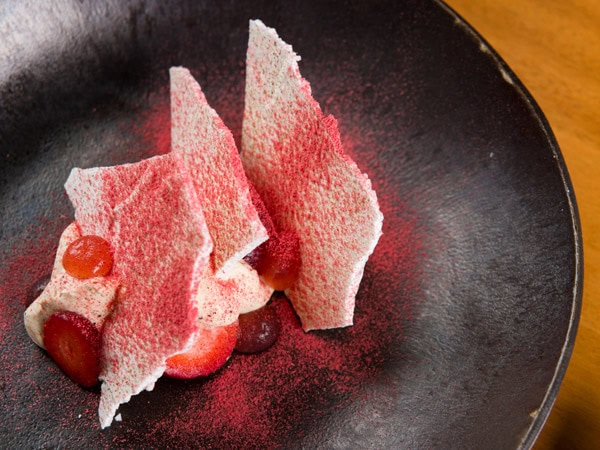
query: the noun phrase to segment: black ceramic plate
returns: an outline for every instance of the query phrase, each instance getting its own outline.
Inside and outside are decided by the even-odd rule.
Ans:
[[[581,244],[575,202],[563,159],[542,113],[513,73],[473,30],[444,5],[432,1],[314,2],[265,2],[135,1],[81,2],[4,1],[0,15],[0,181],[1,185],[0,306],[0,447],[23,447],[404,448],[501,448],[530,447],[552,406],[573,345],[581,295]],[[29,340],[21,323],[30,288],[50,269],[59,234],[73,217],[62,187],[70,168],[130,162],[169,150],[168,68],[172,65],[188,66],[203,86],[208,99],[239,138],[242,118],[245,46],[249,18],[262,18],[302,55],[301,69],[324,110],[337,116],[346,150],[371,177],[385,215],[384,234],[367,267],[358,297],[354,327],[336,331],[303,333],[285,299],[276,299],[285,334],[269,352],[253,356],[235,355],[224,369],[210,378],[183,383],[161,378],[153,392],[141,394],[121,409],[122,421],[101,432],[97,420],[98,390],[82,390],[66,379],[46,355]]]

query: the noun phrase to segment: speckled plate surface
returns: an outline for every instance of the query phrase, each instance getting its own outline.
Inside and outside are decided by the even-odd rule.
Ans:
[[[572,350],[581,299],[581,240],[574,196],[565,165],[547,122],[521,83],[481,38],[444,5],[431,1],[320,2],[64,1],[5,1],[0,8],[0,381],[0,446],[10,448],[166,448],[530,448],[549,412]],[[187,65],[200,82],[208,99],[239,139],[242,119],[245,46],[249,18],[260,18],[302,54],[301,69],[323,109],[337,116],[346,150],[371,177],[385,216],[383,237],[367,267],[358,297],[354,326],[343,330],[303,333],[285,298],[274,299],[285,327],[282,338],[267,353],[250,356],[235,355],[223,370],[205,379],[183,382],[161,379],[152,392],[144,392],[119,410],[123,420],[100,432],[96,410],[100,391],[75,387],[27,337],[21,320],[31,287],[50,270],[59,235],[73,217],[62,186],[71,168],[128,162],[169,151],[168,67]]]

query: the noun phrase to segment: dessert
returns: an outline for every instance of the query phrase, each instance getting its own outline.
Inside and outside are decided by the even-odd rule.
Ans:
[[[186,68],[171,67],[171,153],[120,166],[72,170],[64,186],[75,209],[75,221],[62,235],[50,283],[25,312],[26,329],[35,342],[46,349],[60,367],[76,382],[86,387],[102,381],[99,416],[102,429],[111,424],[119,406],[144,389],[150,390],[162,375],[185,379],[208,375],[223,366],[234,352],[257,353],[273,345],[282,328],[276,313],[267,305],[274,289],[286,291],[306,330],[346,326],[352,322],[355,295],[367,259],[381,234],[381,214],[368,178],[343,152],[334,118],[324,116],[310,93],[309,84],[300,76],[293,50],[259,21],[252,21],[249,46],[242,163],[232,136]]]
[[[311,94],[310,84],[300,75],[298,64],[299,56],[279,37],[274,29],[266,27],[259,19],[250,22],[250,37],[247,51],[245,105],[242,135],[242,160],[247,175],[260,195],[277,229],[295,231],[300,240],[301,263],[297,279],[285,292],[301,320],[305,330],[340,327],[352,324],[355,298],[367,259],[374,249],[381,234],[383,217],[369,179],[344,152],[341,144],[336,120],[331,116],[325,116]]]

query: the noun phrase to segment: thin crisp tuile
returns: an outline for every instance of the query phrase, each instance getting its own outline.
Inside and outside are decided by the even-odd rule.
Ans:
[[[332,116],[325,117],[312,95],[310,85],[300,74],[297,56],[291,46],[281,40],[274,29],[266,27],[259,19],[251,23],[246,65],[246,92],[242,139],[242,160],[248,176],[263,200],[277,228],[294,230],[300,238],[301,267],[298,279],[286,292],[302,322],[305,330],[341,327],[352,324],[356,294],[368,256],[372,253],[381,235],[383,217],[369,179],[343,151],[336,122]]]
[[[233,136],[216,112],[209,106],[200,87],[187,68],[173,67],[170,71],[171,95],[171,123],[172,151],[182,155],[203,208],[204,214],[215,246],[212,257],[216,276],[220,278],[228,278],[232,269],[240,260],[268,238],[268,234],[260,219],[252,201],[248,183]]]
[[[212,244],[194,188],[185,171],[179,155],[171,153],[134,164],[112,168],[91,169],[93,177],[84,171],[75,171],[67,186],[67,191],[79,213],[75,216],[84,223],[80,225],[92,234],[99,234],[110,242],[114,250],[114,272],[123,284],[114,313],[104,326],[102,353],[103,368],[100,377],[103,382],[99,410],[101,428],[109,427],[119,406],[143,390],[150,388],[165,370],[165,362],[168,357],[186,350],[191,345],[197,330],[197,311],[195,298],[198,289],[200,275],[208,263]],[[110,223],[96,216],[104,215],[108,210],[112,219]]]

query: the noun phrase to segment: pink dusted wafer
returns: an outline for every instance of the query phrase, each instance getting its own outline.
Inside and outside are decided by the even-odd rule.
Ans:
[[[114,249],[113,271],[123,284],[113,315],[105,323],[103,332],[102,357],[103,365],[100,377],[103,382],[99,410],[101,428],[109,426],[119,406],[144,389],[150,389],[165,370],[167,357],[187,350],[195,338],[198,313],[195,300],[201,276],[209,262],[212,243],[195,190],[178,154],[171,153],[130,165],[87,171],[75,171],[70,177],[68,193],[79,212],[77,216],[83,229],[102,232]],[[106,229],[106,216],[113,220]],[[127,191],[118,194],[114,189]]]
[[[368,258],[373,251],[381,234],[383,217],[369,179],[343,151],[336,122],[332,116],[324,116],[318,104],[312,97],[309,83],[301,77],[297,62],[299,58],[288,44],[282,41],[274,30],[256,19],[250,22],[250,33],[247,56],[244,118],[242,136],[242,159],[247,175],[260,194],[277,228],[295,230],[300,239],[301,266],[298,279],[286,292],[302,322],[304,330],[340,327],[352,324],[356,293]]]
[[[65,184],[65,189],[69,198],[75,209],[75,220],[79,225],[83,234],[92,234],[100,236],[108,240],[115,222],[114,215],[114,208],[132,194],[138,181],[149,165],[154,164],[153,158],[134,163],[108,167],[98,167],[86,169],[73,168]]]
[[[187,69],[173,66],[170,70],[171,88],[171,129],[172,151],[182,155],[199,197],[214,245],[213,259],[216,275],[221,278],[228,278],[228,271],[257,246],[269,238],[252,202],[247,181],[232,134],[214,110],[209,106],[199,85]]]

